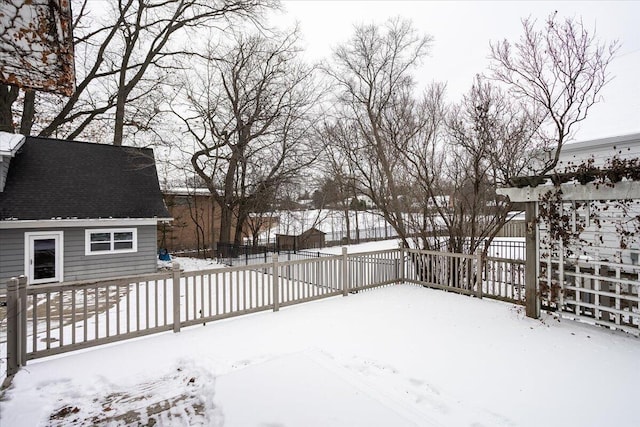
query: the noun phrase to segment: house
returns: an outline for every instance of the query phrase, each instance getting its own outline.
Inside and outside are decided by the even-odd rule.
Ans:
[[[219,240],[221,220],[221,209],[207,188],[194,188],[181,187],[162,190],[164,201],[173,220],[170,225],[165,223],[159,226],[159,245],[171,252],[194,251],[207,250],[215,247]],[[233,214],[231,222],[232,232],[234,232],[237,224],[237,215]],[[242,235],[247,236],[248,231],[245,223]]]
[[[215,237],[219,233],[220,221],[220,210],[207,188],[173,188],[163,190],[162,195],[170,215],[174,220],[170,223],[163,223],[159,225],[159,246],[171,252],[182,251],[187,251],[211,248]]]
[[[165,203],[173,220],[170,224],[164,223],[159,225],[159,247],[164,248],[171,252],[190,252],[201,251],[208,254],[208,250],[217,247],[219,240],[221,220],[221,208],[207,188],[197,188],[178,187],[164,189],[162,192]],[[262,234],[269,231],[279,223],[279,217],[273,214],[265,213],[251,213],[242,225],[242,238],[245,243],[250,245],[257,244]],[[231,219],[232,239],[237,225],[237,210]]]
[[[157,268],[157,222],[171,219],[160,194],[153,150],[22,136],[0,133],[0,250],[0,286],[4,287],[8,278],[19,275],[27,275],[29,284],[96,279],[154,272]]]
[[[313,227],[298,235],[292,235],[276,234],[276,247],[280,250],[297,250],[313,248],[321,248],[325,246],[325,235],[327,234]]]
[[[594,173],[591,179],[581,183],[574,167],[581,166],[590,166],[606,169],[613,157],[625,161],[631,161],[640,158],[640,133],[635,133],[572,143],[563,146],[554,172],[536,182],[528,179],[537,177],[526,177],[517,188],[498,189],[499,194],[508,195],[512,201],[540,203],[541,198],[551,190],[554,174],[563,174],[570,178],[567,182],[561,184],[562,196],[562,218],[567,218],[567,224],[563,224],[567,230],[580,235],[580,240],[573,243],[574,247],[570,249],[581,257],[598,260],[607,260],[636,265],[640,252],[640,237],[637,232],[640,228],[640,211],[637,181],[626,178],[619,180],[615,185],[610,182],[598,184]],[[539,248],[544,247],[547,232],[542,222],[538,220]]]

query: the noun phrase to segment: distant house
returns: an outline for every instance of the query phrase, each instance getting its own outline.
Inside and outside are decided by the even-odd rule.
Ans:
[[[325,233],[313,227],[298,235],[292,235],[276,234],[276,245],[279,250],[297,250],[315,248],[321,248],[325,246]]]
[[[105,278],[152,272],[157,270],[157,223],[161,220],[169,220],[170,216],[163,202],[159,187],[153,150],[31,137],[0,133],[0,286],[4,287],[8,278],[25,274],[31,284]]]
[[[635,184],[631,187],[632,181],[621,182],[615,186],[627,188],[626,193],[614,199],[614,186],[593,184],[585,185],[572,180],[564,184],[562,196],[564,200],[562,208],[567,217],[572,231],[580,230],[580,245],[576,244],[580,256],[603,260],[615,260],[622,263],[637,264],[640,249],[637,238],[629,238],[625,244],[620,243],[625,232],[635,232],[638,222],[634,220],[640,215],[640,208],[635,202],[626,207],[609,199],[620,200],[629,199],[640,200],[635,197]],[[627,160],[640,158],[640,133],[634,133],[573,143],[563,146],[554,173],[562,174],[568,172],[575,172],[574,168],[587,162],[591,162],[594,167],[606,168],[612,158]],[[500,193],[509,196],[512,201],[523,202],[539,202],[541,197],[552,188],[552,180],[547,178],[546,182],[533,185],[525,180],[521,188],[511,188],[499,189]],[[546,230],[540,226],[538,243],[539,248],[544,246]],[[593,195],[600,189],[605,197]]]
[[[221,209],[207,188],[196,188],[178,187],[162,190],[163,198],[173,220],[170,224],[164,223],[159,225],[159,246],[171,252],[190,252],[200,250],[207,251],[215,247],[219,240],[221,217]],[[278,224],[279,217],[274,215],[251,213],[243,224],[241,232],[243,241],[247,244],[252,244],[254,240],[258,241],[261,234],[268,231]],[[233,239],[237,223],[237,215],[234,214],[231,221]]]

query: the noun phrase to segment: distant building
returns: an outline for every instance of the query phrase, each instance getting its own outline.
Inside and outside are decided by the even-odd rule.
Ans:
[[[207,189],[203,188],[175,188],[163,190],[163,199],[173,219],[172,223],[159,224],[158,243],[159,247],[164,248],[172,252],[177,251],[188,251],[201,249],[211,249],[213,245],[219,238],[220,220],[220,209]]]
[[[298,235],[292,235],[276,234],[276,247],[280,250],[296,250],[316,248],[321,248],[325,246],[325,233],[313,227]]]

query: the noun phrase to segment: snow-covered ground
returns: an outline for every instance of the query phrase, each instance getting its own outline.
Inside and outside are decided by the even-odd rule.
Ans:
[[[158,261],[159,267],[163,267],[169,269],[172,267],[172,263],[176,262],[180,265],[180,269],[185,271],[204,270],[216,268],[222,268],[226,267],[224,264],[217,263],[217,260],[208,258],[206,259],[202,259],[186,257],[172,257],[172,261]]]
[[[640,339],[548,316],[540,320],[524,318],[523,308],[491,300],[481,300],[409,285],[400,285],[280,309],[184,329],[180,334],[167,333],[31,362],[19,372],[0,402],[0,426],[75,425],[146,425],[152,418],[160,425],[267,426],[482,426],[597,425],[638,426],[636,385],[640,383]]]
[[[356,253],[392,249],[398,249],[400,246],[400,241],[397,239],[391,239],[389,240],[377,241],[351,245],[347,246],[348,253]],[[319,249],[321,252],[327,254],[342,254],[342,246],[334,246],[332,247],[327,247]]]

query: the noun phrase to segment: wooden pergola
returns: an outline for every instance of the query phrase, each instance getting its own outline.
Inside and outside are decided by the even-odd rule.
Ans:
[[[525,203],[526,242],[526,283],[525,287],[526,299],[526,313],[528,317],[537,318],[540,312],[540,298],[538,293],[540,252],[539,243],[539,223],[538,219],[539,205],[544,196],[550,192],[559,190],[563,202],[584,202],[599,201],[605,203],[612,201],[640,200],[640,181],[623,180],[614,184],[610,183],[594,182],[583,184],[573,182],[555,185],[544,184],[540,185],[503,188],[497,189],[498,194],[506,196],[513,202]],[[631,286],[635,286],[636,293],[640,293],[640,282],[634,283],[621,282]],[[608,296],[607,292],[598,290],[592,293]],[[573,277],[584,277],[584,274],[570,272]],[[640,295],[635,295],[632,299],[636,305]],[[562,269],[564,265],[560,261],[557,268]]]

